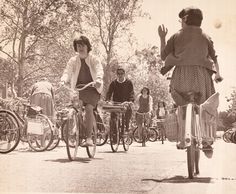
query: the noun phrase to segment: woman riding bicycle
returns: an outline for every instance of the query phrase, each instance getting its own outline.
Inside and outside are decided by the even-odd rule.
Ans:
[[[150,91],[148,87],[143,87],[140,94],[138,96],[136,100],[136,104],[138,105],[138,108],[136,116],[136,122],[138,129],[138,136],[141,141],[142,137],[142,124],[144,123],[143,116],[140,114],[137,113],[146,113],[146,122],[149,126],[151,119],[151,117],[153,109],[153,99],[151,95],[150,96]]]
[[[80,88],[80,85],[88,84],[90,82],[95,82],[95,85],[79,92],[79,98],[83,103],[85,107],[85,126],[87,134],[86,140],[83,146],[92,146],[93,142],[91,138],[93,126],[95,120],[93,111],[99,101],[103,86],[103,67],[100,61],[94,56],[90,54],[92,47],[88,38],[84,36],[79,37],[74,39],[73,44],[74,49],[78,54],[70,59],[67,65],[61,78],[62,83],[70,83],[71,89]]]
[[[185,97],[186,93],[193,92],[195,95],[195,102],[199,105],[206,101],[209,97],[215,93],[214,83],[212,77],[213,73],[215,73],[215,82],[218,82],[222,80],[222,77],[220,76],[219,67],[216,54],[213,46],[213,42],[209,36],[204,33],[200,27],[202,22],[203,17],[202,12],[199,8],[189,7],[182,10],[179,14],[179,16],[182,28],[176,33],[170,37],[166,44],[165,38],[168,32],[167,28],[163,25],[158,27],[158,32],[160,37],[161,45],[161,56],[162,60],[165,60],[165,66],[160,70],[163,75],[167,72],[174,66],[176,67],[173,72],[171,81],[170,86],[170,91],[173,99],[178,106],[184,105],[188,103]],[[207,145],[209,149],[212,148],[211,145]]]

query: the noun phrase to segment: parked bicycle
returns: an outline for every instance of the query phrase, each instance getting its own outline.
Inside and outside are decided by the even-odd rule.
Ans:
[[[44,151],[48,148],[52,141],[52,126],[49,119],[46,115],[41,114],[42,110],[39,106],[33,106],[27,103],[25,99],[15,98],[15,103],[13,106],[18,107],[23,105],[23,110],[21,113],[13,108],[12,110],[8,110],[4,109],[0,110],[0,119],[1,133],[0,131],[1,137],[1,142],[0,153],[8,153],[14,150],[18,145],[20,140],[29,144],[29,147],[38,152]]]
[[[115,117],[110,119],[110,134],[109,132],[110,142],[111,148],[113,152],[117,152],[120,144],[122,142],[124,150],[127,151],[128,151],[130,144],[130,143],[132,140],[128,132],[126,134],[125,129],[125,114],[126,110],[130,103],[128,102],[119,103],[117,102],[113,102],[110,104],[105,104],[103,105],[103,109],[108,112],[112,113],[116,115]]]

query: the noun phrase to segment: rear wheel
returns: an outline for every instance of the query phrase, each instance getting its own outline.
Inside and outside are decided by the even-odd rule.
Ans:
[[[187,161],[188,171],[188,175],[190,179],[193,179],[194,175],[194,171],[195,169],[195,174],[199,174],[199,167],[200,151],[198,146],[196,140],[192,138],[191,141],[191,145],[187,147]],[[197,126],[196,117],[196,113],[194,108],[192,105],[187,107],[186,118],[186,128],[189,127],[191,128],[191,136],[196,136],[196,132],[199,130],[196,128],[200,126]]]
[[[119,128],[118,128],[119,126],[118,119],[111,119],[110,124],[110,142],[111,148],[113,152],[117,152],[119,145],[120,139]]]
[[[72,161],[76,160],[77,156],[78,149],[79,145],[79,135],[80,127],[81,127],[79,124],[77,115],[75,110],[71,109],[69,113],[68,118],[65,122],[64,127],[63,125],[64,138],[65,138],[67,154],[70,161]]]
[[[190,145],[192,146],[187,147],[187,160],[188,170],[188,174],[190,179],[193,179],[194,175],[194,170],[195,154],[195,148],[193,144]]]
[[[31,119],[32,118],[27,118],[27,138],[29,146],[35,151],[40,152],[44,151],[49,147],[52,142],[53,134],[51,122],[50,122],[48,117],[42,114],[38,114],[35,118]]]
[[[97,133],[97,137],[96,144],[97,146],[101,146],[105,144],[106,143],[108,138],[108,134],[105,127],[103,123],[97,123],[97,129],[98,127]]]
[[[17,146],[20,140],[20,131],[19,124],[16,117],[12,113],[8,111],[3,110],[1,111],[0,112],[0,153],[4,154],[13,151]]]

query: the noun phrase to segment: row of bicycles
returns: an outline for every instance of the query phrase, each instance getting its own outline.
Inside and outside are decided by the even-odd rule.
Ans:
[[[227,143],[235,143],[236,145],[236,128],[232,128],[228,129],[228,130],[224,132],[223,136],[223,140]]]
[[[42,113],[42,109],[40,107],[31,105],[24,99],[18,98],[13,101],[5,102],[5,104],[10,103],[12,108],[5,108],[0,110],[0,153],[5,154],[14,150],[18,145],[20,141],[27,142],[32,150],[39,152],[54,150],[59,144],[61,140],[65,142],[68,158],[72,161],[78,159],[78,151],[79,147],[83,147],[83,143],[86,139],[84,123],[84,112],[83,107],[79,104],[77,100],[73,100],[70,104],[63,106],[65,107],[57,111],[56,118],[54,121]],[[155,141],[160,139],[160,130],[157,126],[151,127],[145,124],[142,128],[142,139],[139,138],[137,128],[135,124],[133,124],[129,133],[125,132],[124,121],[124,114],[130,103],[124,102],[126,103],[121,103],[103,104],[101,109],[107,113],[114,113],[117,115],[114,119],[110,119],[107,125],[104,123],[96,109],[94,110],[95,120],[94,127],[92,133],[93,146],[85,146],[89,158],[94,158],[96,151],[96,146],[101,146],[107,143],[109,143],[113,152],[117,152],[119,145],[123,145],[124,150],[128,151],[129,147],[133,141],[144,144],[148,141]],[[76,91],[78,92],[88,87],[92,87],[93,82],[84,86]]]

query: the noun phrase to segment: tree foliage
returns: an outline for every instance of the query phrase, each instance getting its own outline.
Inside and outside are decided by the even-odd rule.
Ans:
[[[105,57],[104,65],[105,75],[104,79],[105,87],[106,89],[109,82],[110,83],[112,78],[110,74],[112,66],[111,62],[115,59],[117,59],[116,47],[118,46],[119,40],[124,41],[124,36],[130,36],[130,31],[129,33],[130,26],[134,23],[134,19],[141,14],[140,7],[140,0],[124,0],[120,1],[114,0],[86,0],[83,2],[87,2],[87,10],[84,15],[86,23],[90,28],[93,32],[96,37],[93,39],[97,39],[101,44],[105,52],[104,59]]]
[[[5,54],[9,62],[14,65],[13,71],[15,75],[11,81],[17,84],[17,92],[20,97],[23,93],[24,84],[30,83],[34,79],[44,74],[44,76],[50,75],[50,68],[52,64],[56,64],[60,61],[64,62],[63,60],[68,52],[68,44],[63,43],[63,38],[69,35],[68,30],[75,26],[79,27],[80,15],[80,10],[78,4],[72,0],[20,0],[22,1],[14,0],[4,0],[2,3],[0,15],[2,28],[0,40],[1,48],[1,52]],[[63,52],[65,53],[62,55],[58,55]]]

